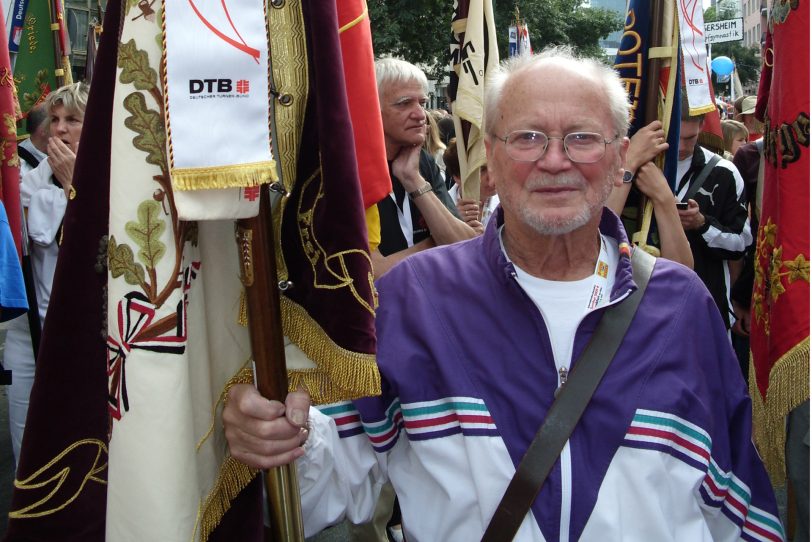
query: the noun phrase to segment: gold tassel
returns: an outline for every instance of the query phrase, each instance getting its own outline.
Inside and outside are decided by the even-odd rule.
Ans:
[[[785,419],[789,412],[808,399],[810,395],[809,384],[810,364],[809,336],[797,345],[789,350],[775,363],[770,373],[766,397],[763,401],[756,383],[755,369],[751,352],[749,372],[749,384],[753,413],[753,439],[762,458],[773,485],[784,485],[786,477],[785,454],[786,424]]]

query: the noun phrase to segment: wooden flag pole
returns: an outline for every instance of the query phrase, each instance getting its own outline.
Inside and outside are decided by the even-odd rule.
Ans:
[[[258,390],[265,398],[284,402],[288,387],[275,252],[269,188],[267,184],[261,187],[259,213],[257,217],[237,221],[236,230],[241,270],[241,278],[246,291],[249,327]],[[271,540],[279,542],[304,542],[304,532],[295,463],[265,471],[264,475],[268,498],[267,503],[271,525]]]
[[[644,119],[646,125],[659,118],[660,71],[663,61],[659,58],[653,58],[649,55],[647,59],[647,78],[645,92],[646,103],[645,101]],[[664,2],[660,0],[651,0],[651,21],[649,49],[662,46],[663,36],[662,30],[664,11]],[[651,215],[651,210],[646,211],[651,205],[647,197],[641,194],[638,210],[637,225],[638,245],[646,246],[650,221],[645,219],[646,215]]]
[[[51,18],[50,29],[53,35],[53,41],[55,68],[54,71],[59,87],[73,83],[69,60],[65,53],[66,47],[66,43],[64,21],[64,12],[59,0],[50,0],[49,5]]]

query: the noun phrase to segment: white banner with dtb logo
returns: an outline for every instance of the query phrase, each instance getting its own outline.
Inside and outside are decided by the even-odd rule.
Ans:
[[[195,220],[250,217],[258,214],[258,185],[276,180],[276,172],[272,154],[270,119],[268,41],[263,0],[189,0],[165,2],[164,27],[167,144],[173,190],[180,219]]]

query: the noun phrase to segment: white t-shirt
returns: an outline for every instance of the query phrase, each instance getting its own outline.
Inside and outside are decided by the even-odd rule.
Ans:
[[[554,281],[542,279],[529,274],[514,263],[517,275],[517,282],[539,308],[547,327],[557,368],[566,374],[570,368],[575,335],[578,326],[586,314],[607,304],[614,284],[614,273],[619,260],[619,251],[616,241],[601,234],[601,249],[593,274],[586,278],[574,281]]]
[[[677,168],[676,176],[676,180],[678,192],[678,196],[681,200],[686,194],[691,182],[686,182],[684,186],[680,187],[679,184],[683,178],[690,168],[693,158],[693,154],[687,158],[683,160],[678,161]]]

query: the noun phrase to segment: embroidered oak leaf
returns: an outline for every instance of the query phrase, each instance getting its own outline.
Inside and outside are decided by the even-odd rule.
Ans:
[[[776,239],[777,233],[777,225],[772,222],[771,218],[768,218],[767,224],[763,227],[764,242],[767,247],[771,247],[775,246]]]
[[[131,39],[126,43],[120,45],[118,53],[118,67],[123,68],[119,78],[120,82],[127,84],[132,83],[136,89],[144,91],[149,91],[157,87],[157,73],[149,64],[149,58],[147,53],[143,50],[137,48],[135,40]]]
[[[810,265],[809,260],[806,259],[803,254],[799,254],[794,260],[784,262],[784,266],[789,270],[789,275],[788,279],[790,283],[794,282],[796,280],[803,280],[809,283],[810,277]]]
[[[153,200],[147,200],[140,204],[137,211],[138,221],[129,221],[125,226],[126,233],[139,245],[138,259],[149,269],[154,269],[166,251],[166,245],[159,240],[167,225],[161,217],[161,207],[159,203]]]
[[[16,121],[12,114],[7,113],[3,113],[3,122],[6,128],[6,134],[10,136],[12,135],[16,136]]]
[[[49,83],[49,73],[47,69],[41,69],[36,74],[34,80],[34,90],[30,92],[23,92],[23,105],[25,110],[28,111],[34,107],[38,103],[42,100],[43,96],[49,93],[51,89]]]
[[[124,123],[127,128],[139,134],[133,138],[133,146],[148,154],[146,161],[151,164],[159,166],[162,171],[167,171],[165,148],[165,129],[162,117],[155,111],[147,108],[145,99],[140,92],[133,92],[125,98],[123,104],[125,108],[132,115],[125,119]]]
[[[778,247],[773,250],[773,254],[770,263],[770,279],[769,283],[770,293],[772,301],[775,301],[785,290],[781,280],[782,251],[782,247]]]
[[[117,278],[123,275],[126,283],[133,285],[145,286],[145,272],[142,265],[134,261],[134,255],[132,250],[129,245],[124,244],[118,245],[114,236],[110,236],[108,243],[108,265],[113,278]]]
[[[764,297],[761,293],[756,291],[753,294],[752,300],[753,312],[756,322],[759,322],[765,330],[765,332],[769,335],[767,314],[765,308]]]
[[[5,124],[6,132],[6,140],[12,140],[16,139],[16,121],[13,115],[4,112],[3,117],[3,123]],[[20,163],[19,157],[16,150],[16,146],[14,146],[9,157],[5,161],[5,165],[12,167],[19,167]],[[7,148],[6,145],[6,141],[4,141],[3,150],[3,156],[5,156]]]

